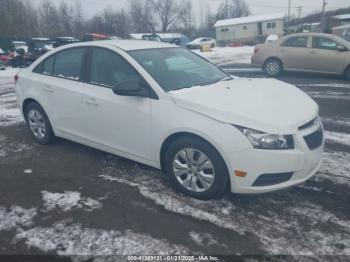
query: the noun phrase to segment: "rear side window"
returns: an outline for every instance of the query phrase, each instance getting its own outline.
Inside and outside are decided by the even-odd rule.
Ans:
[[[62,51],[56,54],[56,57],[53,70],[53,75],[56,76],[69,79],[75,80],[79,80],[80,76],[82,63],[85,51],[85,48],[72,48],[74,49],[70,49]]]
[[[112,87],[124,81],[133,80],[139,81],[142,79],[138,72],[122,57],[112,51],[106,49],[100,48],[94,48],[92,52],[90,72],[90,76],[89,83],[94,84],[101,85],[107,87]]]
[[[53,66],[55,57],[54,55],[50,57],[45,59],[45,60],[38,65],[37,65],[33,71],[33,72],[41,74],[50,75],[52,74]]]
[[[313,37],[313,41],[312,46],[313,48],[322,49],[333,50],[337,50],[338,43],[334,41],[327,38],[321,37]]]
[[[52,56],[50,57],[44,61],[43,62],[43,69],[42,73],[46,75],[51,75],[52,73],[54,61],[54,58],[56,57]]]
[[[308,37],[306,36],[304,37],[294,37],[290,38],[283,43],[282,46],[287,47],[305,48],[307,47],[308,39]]]

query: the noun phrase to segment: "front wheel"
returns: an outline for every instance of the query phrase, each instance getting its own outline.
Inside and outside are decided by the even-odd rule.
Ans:
[[[276,76],[280,75],[283,69],[282,62],[277,59],[270,59],[265,63],[264,68],[265,73],[272,77],[276,77]]]
[[[165,165],[166,173],[170,175],[170,180],[175,188],[187,195],[196,198],[204,200],[220,197],[225,191],[229,183],[229,178],[226,165],[219,153],[215,148],[205,141],[196,137],[190,136],[180,138],[171,144],[166,153],[165,160]]]

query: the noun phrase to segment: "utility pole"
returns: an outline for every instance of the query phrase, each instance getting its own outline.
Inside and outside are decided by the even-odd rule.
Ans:
[[[298,23],[300,27],[301,24],[301,15],[303,6],[297,6],[296,9],[298,9]]]
[[[287,21],[288,35],[290,32],[290,22],[291,8],[291,0],[289,0],[288,9],[288,21]]]
[[[322,32],[325,32],[325,8],[327,4],[326,0],[323,0],[322,15],[322,19],[321,24]]]
[[[228,20],[229,16],[228,3],[228,0],[226,0],[226,4],[225,8],[226,12],[226,17]]]

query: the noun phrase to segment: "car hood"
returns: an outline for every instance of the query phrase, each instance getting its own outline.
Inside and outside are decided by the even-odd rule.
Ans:
[[[318,113],[318,106],[308,95],[292,85],[273,79],[252,79],[241,78],[230,81],[222,81],[212,85],[194,87],[187,89],[176,90],[169,92],[175,103],[179,106],[225,123],[237,125],[273,134],[292,134],[296,133],[299,127],[313,119]]]

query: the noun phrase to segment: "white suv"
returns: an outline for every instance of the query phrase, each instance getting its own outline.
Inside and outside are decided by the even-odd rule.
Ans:
[[[146,41],[113,40],[97,42],[88,42],[64,46],[49,52],[15,77],[18,102],[35,141],[41,144],[52,143],[56,136],[71,140],[161,169],[167,174],[175,187],[187,195],[202,199],[208,199],[220,196],[227,188],[236,193],[261,193],[282,189],[302,183],[315,174],[319,167],[324,145],[323,128],[318,116],[318,106],[309,96],[293,86],[273,79],[240,79],[232,77],[206,60],[187,50],[167,44]]]

